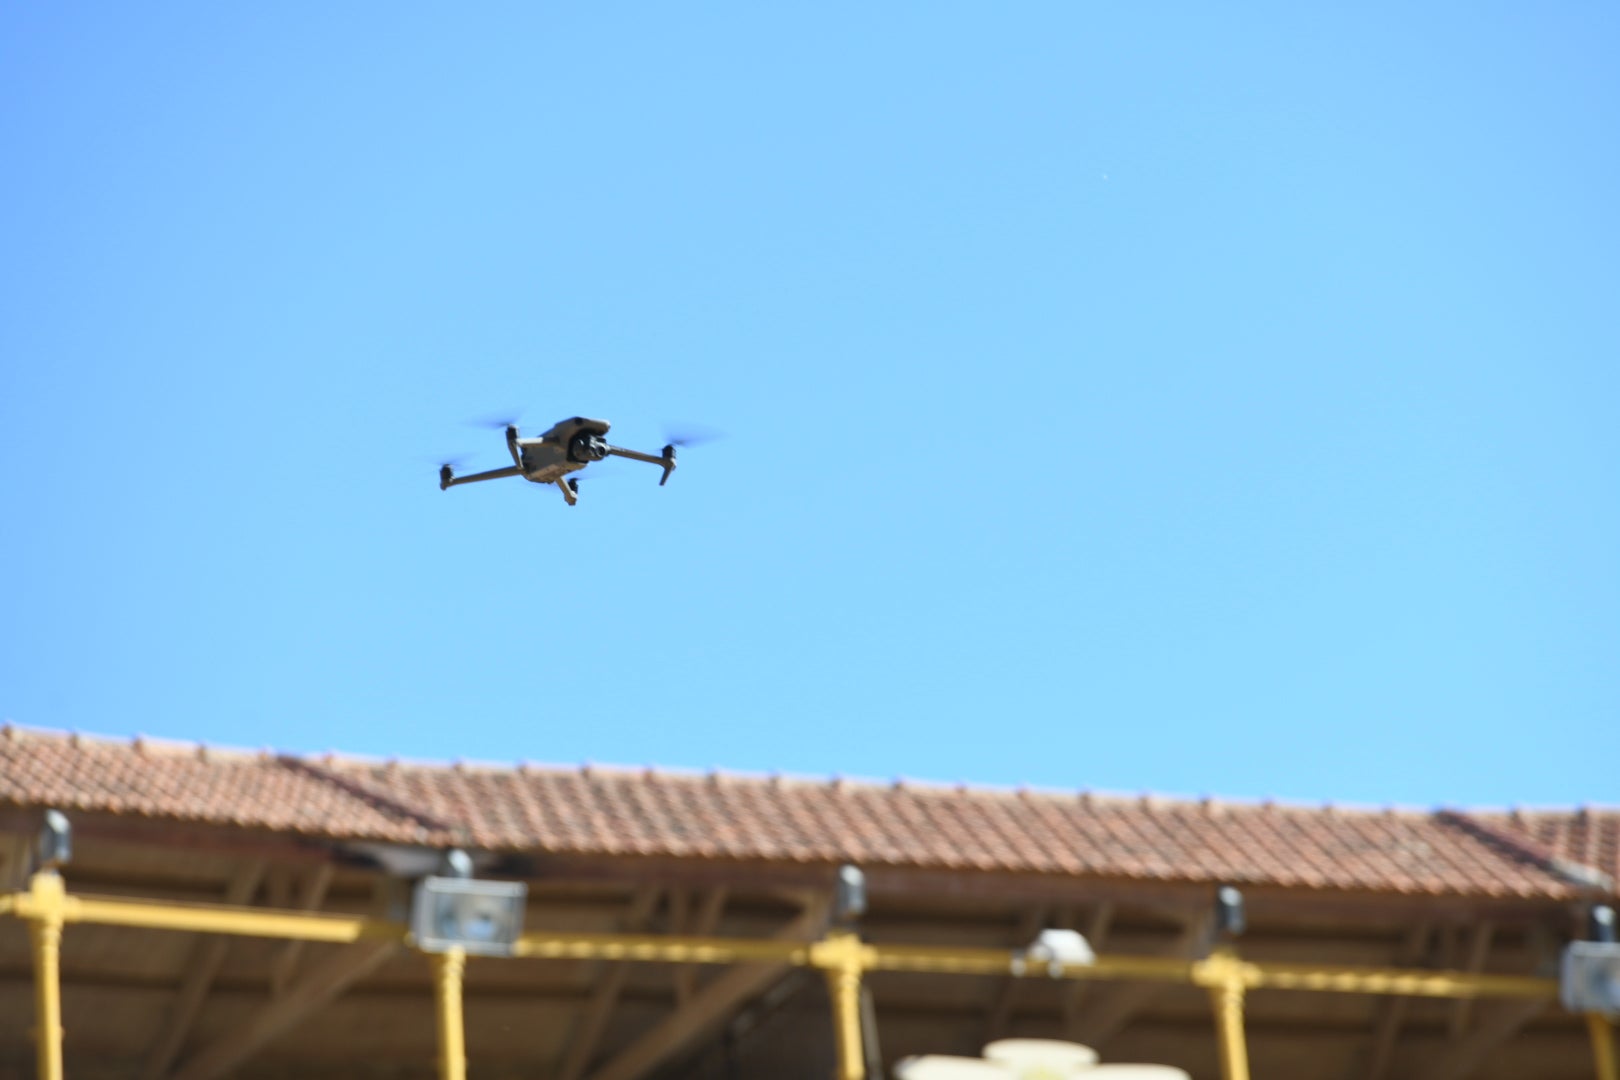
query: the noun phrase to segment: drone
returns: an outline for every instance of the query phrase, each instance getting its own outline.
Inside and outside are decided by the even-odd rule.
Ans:
[[[583,469],[589,464],[614,456],[660,465],[664,471],[658,485],[665,484],[676,467],[676,442],[664,446],[659,456],[609,445],[604,438],[611,426],[608,421],[575,416],[559,422],[538,437],[522,438],[515,423],[505,423],[505,441],[515,465],[457,477],[450,463],[440,465],[439,484],[442,491],[457,485],[518,476],[535,483],[557,485],[569,506],[577,504],[579,479],[569,475]]]

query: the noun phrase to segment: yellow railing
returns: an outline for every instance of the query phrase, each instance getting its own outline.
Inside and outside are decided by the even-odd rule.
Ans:
[[[1201,960],[1104,955],[1087,965],[1025,965],[1020,953],[998,949],[867,944],[849,931],[833,930],[813,942],[706,937],[530,931],[519,936],[515,957],[710,964],[773,963],[820,969],[829,981],[841,1080],[863,1080],[865,1072],[859,1011],[860,986],[866,972],[879,971],[1100,980],[1146,980],[1195,985],[1210,992],[1224,1080],[1249,1080],[1243,1020],[1244,996],[1251,989],[1383,994],[1453,998],[1556,999],[1556,979],[1334,965],[1256,963],[1226,947]],[[361,917],[208,904],[165,902],[68,894],[58,873],[47,871],[33,875],[28,891],[0,897],[0,913],[28,921],[34,946],[39,1080],[63,1080],[59,957],[62,928],[75,923],[338,943],[368,940],[409,942],[408,929],[400,923]],[[455,951],[433,957],[441,1078],[463,1080],[466,1071],[461,993],[464,955]],[[1598,1080],[1618,1080],[1612,1023],[1594,1014],[1588,1020]]]

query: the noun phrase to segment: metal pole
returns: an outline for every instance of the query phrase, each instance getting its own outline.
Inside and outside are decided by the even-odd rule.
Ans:
[[[846,967],[829,971],[827,975],[832,1001],[836,1036],[839,1080],[864,1080],[866,1074],[863,1045],[861,1034],[860,999],[861,975],[859,968]]]
[[[835,1036],[838,1080],[866,1080],[866,1066],[862,1030],[861,997],[863,970],[867,960],[865,948],[856,934],[846,931],[834,931],[811,947],[810,962],[824,971],[828,982]]]
[[[29,926],[32,940],[36,1002],[37,1080],[63,1080],[63,1033],[60,992],[60,946],[63,923],[65,888],[61,877],[54,871],[41,871],[33,876],[31,883]]]
[[[1221,1067],[1223,1080],[1249,1080],[1249,1072],[1244,1025],[1244,1007],[1245,989],[1241,980],[1233,979],[1210,991],[1216,1012]]]
[[[1218,949],[1207,959],[1194,965],[1192,981],[1207,988],[1214,1006],[1222,1080],[1250,1080],[1244,1023],[1244,1004],[1247,983],[1257,978],[1256,969],[1244,963],[1230,948]]]
[[[434,956],[435,994],[440,1059],[439,1077],[443,1080],[466,1080],[466,1062],[462,986],[466,958],[464,949],[453,947]]]
[[[1596,1068],[1597,1080],[1620,1080],[1620,1065],[1617,1065],[1616,1052],[1610,1023],[1602,1014],[1588,1013],[1586,1018],[1592,1042]]]

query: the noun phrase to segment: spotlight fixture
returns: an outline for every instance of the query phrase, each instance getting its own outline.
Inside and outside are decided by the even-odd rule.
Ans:
[[[1221,886],[1217,891],[1215,901],[1215,927],[1218,937],[1225,941],[1241,936],[1246,930],[1246,913],[1244,897],[1240,890],[1233,886]]]
[[[1094,964],[1096,959],[1094,951],[1082,934],[1072,929],[1049,929],[1041,931],[1034,942],[1015,958],[1012,965],[1013,974],[1022,975],[1031,963],[1044,965],[1051,978],[1062,978],[1065,967],[1070,965],[1087,966]]]
[[[846,928],[851,926],[865,914],[867,907],[866,881],[863,871],[857,866],[846,864],[839,867],[837,874],[832,921],[837,926]]]
[[[60,810],[50,809],[43,814],[43,822],[36,841],[36,867],[40,870],[56,870],[70,862],[72,854],[72,829],[68,818]]]
[[[1564,951],[1560,979],[1560,995],[1563,1005],[1572,1012],[1601,1014],[1612,1019],[1620,1018],[1620,943],[1596,941],[1576,941],[1569,944]]]
[[[522,882],[479,880],[471,877],[471,861],[464,852],[453,850],[446,854],[444,866],[448,876],[429,876],[418,882],[413,893],[411,928],[418,949],[437,954],[457,947],[472,955],[511,956],[521,931],[527,888]]]

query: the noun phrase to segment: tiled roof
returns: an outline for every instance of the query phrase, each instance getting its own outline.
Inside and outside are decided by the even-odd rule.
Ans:
[[[375,806],[325,778],[302,769],[295,762],[268,754],[226,753],[147,740],[125,742],[77,737],[8,727],[0,732],[0,805],[42,806],[267,829],[342,839],[373,839],[407,842],[432,839],[430,830],[385,806]]]
[[[1517,837],[1525,838],[1547,850],[1566,867],[1566,872],[1575,876],[1591,876],[1588,871],[1596,871],[1595,884],[1609,891],[1620,891],[1620,809],[1599,810],[1587,807],[1573,811],[1553,810],[1516,810],[1506,814],[1475,816]]]
[[[1171,882],[1223,882],[1440,895],[1569,897],[1593,868],[1616,871],[1620,811],[1541,812],[1521,815],[1370,811],[800,780],[603,769],[421,765],[216,751],[178,744],[104,740],[7,727],[0,735],[0,806],[43,806],[278,830],[310,836],[589,855],[665,856],[1014,872]]]

